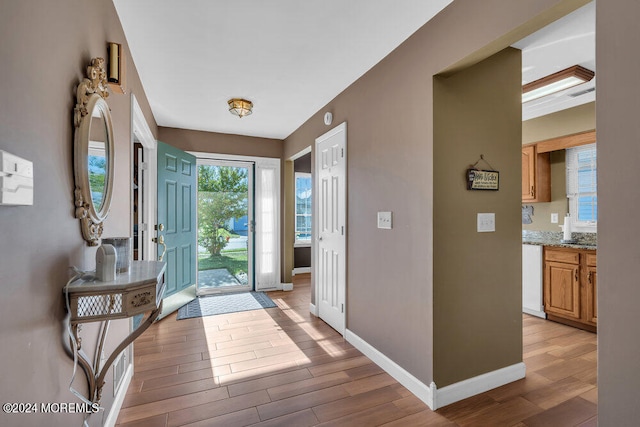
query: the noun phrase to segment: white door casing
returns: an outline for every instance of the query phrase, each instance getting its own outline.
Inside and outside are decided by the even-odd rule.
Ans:
[[[314,190],[316,195],[316,205],[314,221],[317,221],[317,227],[315,271],[316,301],[319,317],[344,336],[346,323],[346,190],[346,122],[316,139],[316,152],[315,161],[316,183]]]
[[[247,173],[247,214],[249,225],[249,231],[247,237],[247,269],[248,283],[244,285],[216,287],[210,287],[197,285],[196,290],[197,295],[201,295],[214,294],[222,292],[229,292],[252,291],[254,288],[254,273],[253,269],[254,259],[254,233],[253,231],[255,222],[254,217],[254,172],[255,162],[250,162],[235,160],[221,160],[210,158],[203,158],[199,157],[197,160],[197,167],[206,166],[231,167],[237,168],[246,169]],[[200,218],[196,218],[196,222],[200,221]]]
[[[280,259],[280,249],[281,245],[280,234],[281,227],[280,220],[280,180],[281,160],[277,158],[233,155],[199,152],[189,152],[200,159],[226,160],[251,162],[255,164],[254,182],[255,194],[255,212],[254,216],[255,228],[254,240],[255,254],[254,286],[256,291],[281,290],[282,286],[280,279],[281,272]]]
[[[150,129],[134,94],[131,95],[132,109],[132,140],[140,143],[143,147],[143,152],[144,166],[140,168],[141,184],[140,194],[143,200],[141,204],[142,208],[139,214],[139,235],[142,260],[155,260],[157,256],[156,253],[156,245],[151,241],[155,234],[153,228],[156,223],[156,204],[157,182],[157,142]]]

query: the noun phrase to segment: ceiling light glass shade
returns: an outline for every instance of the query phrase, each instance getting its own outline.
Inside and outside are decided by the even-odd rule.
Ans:
[[[253,106],[252,102],[244,99],[236,98],[228,100],[229,110],[232,114],[236,115],[241,118],[248,115],[252,114],[252,110]]]
[[[583,67],[577,65],[566,69],[534,81],[523,86],[522,103],[528,102],[590,81],[594,76],[594,72]]]

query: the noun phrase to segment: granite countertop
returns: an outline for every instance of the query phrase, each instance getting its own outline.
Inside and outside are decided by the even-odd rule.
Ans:
[[[561,232],[535,231],[524,230],[522,232],[522,240],[523,244],[527,244],[547,246],[571,248],[576,249],[597,250],[597,233],[582,233],[574,232],[572,235],[576,242],[576,243],[562,243],[563,233]]]

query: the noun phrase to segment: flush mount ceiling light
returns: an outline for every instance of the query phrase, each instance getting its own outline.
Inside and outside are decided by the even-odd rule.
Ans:
[[[523,86],[522,104],[572,87],[590,81],[596,74],[592,71],[578,65],[576,65],[534,81]]]
[[[252,110],[253,106],[252,102],[244,99],[237,98],[233,98],[228,101],[229,110],[232,114],[236,115],[240,118],[252,114]]]

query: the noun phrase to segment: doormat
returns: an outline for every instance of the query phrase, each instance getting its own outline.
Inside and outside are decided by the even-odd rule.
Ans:
[[[278,307],[264,292],[241,292],[239,293],[233,293],[212,295],[199,297],[178,309],[177,320],[238,312]]]

